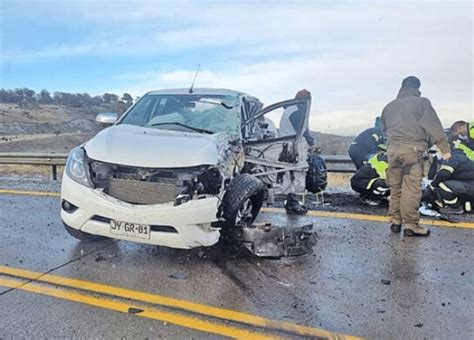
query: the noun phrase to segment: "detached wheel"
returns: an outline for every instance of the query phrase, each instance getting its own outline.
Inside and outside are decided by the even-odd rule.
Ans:
[[[250,226],[255,219],[264,201],[265,187],[262,181],[248,174],[240,174],[232,179],[224,195],[221,206],[222,216],[225,220],[225,225],[229,227],[238,226]]]
[[[89,234],[73,228],[63,223],[64,227],[69,234],[75,238],[83,242],[94,242],[106,239],[106,237],[95,235]]]

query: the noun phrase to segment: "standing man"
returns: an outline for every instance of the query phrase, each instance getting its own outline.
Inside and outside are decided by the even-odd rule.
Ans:
[[[293,105],[286,107],[280,120],[279,137],[295,135],[302,128],[304,138],[310,148],[314,147],[315,141],[309,129],[309,117],[306,113],[307,108],[303,105]],[[306,214],[308,210],[298,199],[296,194],[290,191],[285,201],[285,209],[288,214],[296,214],[301,215]],[[311,93],[305,89],[296,92],[295,99],[304,99],[311,100]],[[279,161],[291,162],[292,160],[288,158],[288,145],[284,145],[282,153],[280,155]],[[293,182],[294,176],[290,171],[290,176]]]
[[[315,141],[309,129],[309,115],[306,115],[306,108],[302,105],[293,105],[286,107],[280,120],[279,136],[281,137],[284,136],[295,135],[298,130],[302,127],[303,131],[303,135],[307,143],[310,147],[315,145]],[[311,99],[311,94],[307,89],[302,89],[295,94],[295,99]]]
[[[420,96],[420,80],[413,75],[404,79],[397,98],[388,104],[384,109],[382,115],[382,128],[388,142],[388,159],[389,167],[387,173],[387,178],[391,193],[389,211],[391,222],[391,230],[396,233],[401,232],[401,224],[405,225],[404,236],[429,236],[430,230],[420,226],[418,210],[421,196],[421,183],[423,175],[423,164],[427,155],[427,151],[430,145],[436,145],[442,154],[443,159],[447,160],[452,156],[448,140],[438,117],[429,100]]]

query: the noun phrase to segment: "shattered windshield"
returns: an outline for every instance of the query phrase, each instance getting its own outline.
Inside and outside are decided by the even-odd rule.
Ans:
[[[177,131],[204,133],[213,133],[222,132],[239,133],[240,125],[240,101],[238,96],[202,95],[187,94],[185,95],[156,95],[150,94],[142,98],[127,114],[121,121],[120,124],[126,124]]]

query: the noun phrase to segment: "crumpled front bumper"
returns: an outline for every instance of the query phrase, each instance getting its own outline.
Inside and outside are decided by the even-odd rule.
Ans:
[[[144,205],[134,205],[123,202],[109,196],[98,189],[91,189],[77,183],[64,174],[62,184],[61,199],[69,202],[79,208],[70,214],[61,208],[61,218],[66,225],[90,234],[136,242],[170,247],[187,249],[202,246],[210,246],[218,242],[220,235],[219,229],[211,227],[211,223],[217,221],[216,215],[219,202],[217,197],[208,198],[196,200],[192,200],[177,206],[172,204]],[[150,239],[141,239],[113,234],[110,233],[110,226],[106,219],[147,225],[172,226],[177,232],[150,231]]]

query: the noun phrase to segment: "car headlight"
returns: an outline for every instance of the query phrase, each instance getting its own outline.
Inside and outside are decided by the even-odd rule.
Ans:
[[[92,184],[89,175],[88,167],[85,161],[85,152],[83,148],[80,147],[73,149],[69,155],[66,166],[66,173],[69,177],[75,181],[80,184],[88,187],[92,187]]]

